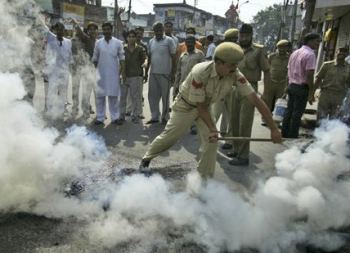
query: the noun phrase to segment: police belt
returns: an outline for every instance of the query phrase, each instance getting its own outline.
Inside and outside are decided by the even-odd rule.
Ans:
[[[180,94],[179,93],[180,98],[188,105],[194,108],[197,108],[197,106],[190,103]]]

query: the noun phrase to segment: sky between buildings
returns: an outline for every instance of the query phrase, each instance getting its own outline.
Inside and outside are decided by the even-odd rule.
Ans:
[[[249,2],[246,0],[239,0],[240,10],[240,19],[244,21],[249,23],[257,12],[263,9],[276,3],[278,4],[282,4],[284,0],[249,0]],[[198,4],[197,7],[211,13],[218,15],[223,16],[228,9],[232,2],[232,0],[198,0]],[[135,13],[139,14],[143,14],[153,12],[153,3],[182,3],[182,0],[132,0],[132,9]],[[106,6],[114,6],[114,0],[102,0],[102,4]],[[118,4],[123,7],[127,7],[129,3],[129,0],[118,0]],[[195,0],[187,0],[187,4],[193,5]],[[236,4],[238,0],[233,0],[234,4]]]

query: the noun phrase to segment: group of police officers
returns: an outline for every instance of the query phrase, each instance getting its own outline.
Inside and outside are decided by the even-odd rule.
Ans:
[[[153,173],[149,168],[151,160],[172,146],[185,134],[195,121],[201,142],[198,170],[203,179],[213,177],[215,168],[218,134],[241,137],[251,137],[255,106],[262,115],[263,125],[268,126],[271,132],[271,138],[274,143],[282,143],[282,137],[277,125],[273,120],[271,114],[278,99],[285,95],[288,84],[288,63],[289,57],[292,52],[292,44],[287,40],[281,40],[276,44],[277,50],[268,56],[263,46],[253,42],[253,27],[247,24],[243,24],[240,29],[231,28],[225,32],[225,41],[217,46],[212,60],[195,65],[181,84],[174,101],[170,118],[163,132],[151,143],[150,147],[142,159],[140,166],[140,171],[146,174]],[[321,93],[318,117],[319,121],[326,117],[330,118],[334,117],[335,111],[340,105],[350,84],[350,69],[344,59],[349,53],[348,47],[343,47],[338,49],[335,60],[324,63],[316,76],[316,88],[321,87]],[[226,154],[233,159],[228,163],[237,166],[247,166],[249,162],[249,156],[250,150],[249,141],[235,141],[231,143],[227,142],[222,145],[223,149],[232,150]],[[263,72],[264,91],[261,100],[258,95],[258,83],[261,79],[261,72]],[[220,132],[216,127],[216,123],[221,116]]]

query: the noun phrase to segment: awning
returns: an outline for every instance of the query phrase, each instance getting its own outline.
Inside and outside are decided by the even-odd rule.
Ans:
[[[350,5],[349,0],[331,0],[333,1],[327,0],[317,0],[313,17],[313,21],[318,22],[320,22],[328,20],[333,20],[338,18],[344,15],[348,12],[350,11]]]
[[[40,6],[43,11],[45,11],[49,13],[54,13],[53,8],[52,1],[46,0],[34,0],[36,3],[37,4]]]

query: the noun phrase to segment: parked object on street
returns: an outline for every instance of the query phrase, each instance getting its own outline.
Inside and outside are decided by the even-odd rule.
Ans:
[[[278,123],[282,122],[284,116],[286,111],[287,105],[287,99],[285,98],[280,98],[276,101],[273,113],[273,117],[274,121],[278,122]]]

